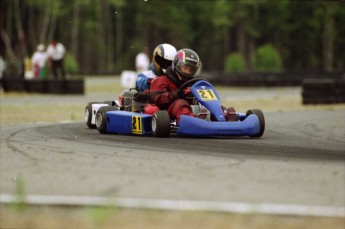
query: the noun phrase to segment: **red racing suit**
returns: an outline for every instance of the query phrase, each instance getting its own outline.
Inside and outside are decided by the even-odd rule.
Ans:
[[[191,107],[188,101],[184,99],[175,99],[173,96],[173,92],[180,88],[167,76],[163,75],[153,80],[150,87],[151,101],[162,110],[167,110],[171,119],[176,119],[179,123],[181,115],[187,115],[191,116],[196,117],[196,116],[192,111]],[[172,72],[167,71],[167,74],[173,74]]]

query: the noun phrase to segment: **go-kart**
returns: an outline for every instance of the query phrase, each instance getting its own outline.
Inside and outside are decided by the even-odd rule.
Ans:
[[[187,87],[189,96],[193,96],[194,102],[191,106],[193,111],[197,116],[203,106],[207,111],[207,118],[205,119],[184,115],[180,116],[180,121],[171,120],[167,110],[159,110],[151,114],[146,114],[142,108],[147,104],[136,102],[133,95],[138,92],[134,90],[128,92],[127,102],[123,101],[123,97],[121,102],[116,101],[100,103],[89,103],[85,110],[85,120],[87,125],[91,128],[96,127],[100,133],[112,133],[142,135],[153,135],[157,137],[169,137],[171,133],[188,136],[240,136],[261,137],[265,129],[265,119],[262,111],[258,109],[253,109],[249,110],[245,113],[236,112],[237,121],[229,121],[226,119],[219,95],[213,86],[207,80],[195,78],[184,83],[179,90],[186,91]],[[89,115],[91,111],[93,115]]]

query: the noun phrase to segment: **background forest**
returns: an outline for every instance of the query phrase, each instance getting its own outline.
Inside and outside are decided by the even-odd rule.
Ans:
[[[87,74],[117,74],[126,69],[134,69],[135,55],[147,46],[150,56],[156,44],[171,43],[178,49],[187,47],[196,51],[203,62],[203,71],[236,71],[240,72],[271,71],[345,71],[345,1],[328,1],[264,0],[116,0],[1,0],[1,55],[7,64],[7,71],[20,71],[25,57],[31,56],[39,43],[47,44],[53,40],[60,41],[66,46],[68,53],[66,60],[70,73]]]

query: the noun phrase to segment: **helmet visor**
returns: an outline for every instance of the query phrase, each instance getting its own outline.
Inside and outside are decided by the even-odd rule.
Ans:
[[[180,70],[178,71],[186,77],[190,77],[188,78],[194,77],[194,76],[196,73],[198,69],[198,66],[194,65],[195,64],[186,63],[182,61],[178,61],[177,65],[175,66]]]
[[[165,59],[162,57],[158,55],[156,55],[155,58],[156,63],[163,69],[167,69],[170,65],[171,67],[172,61]]]

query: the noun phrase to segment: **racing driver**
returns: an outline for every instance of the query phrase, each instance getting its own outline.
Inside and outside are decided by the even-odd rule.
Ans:
[[[200,67],[201,63],[198,54],[194,51],[190,49],[180,49],[176,54],[172,62],[171,67],[169,67],[164,75],[153,80],[150,87],[151,101],[162,110],[167,110],[171,119],[176,119],[179,123],[181,115],[186,115],[200,118],[205,119],[205,108],[201,109],[199,115],[197,116],[193,113],[190,104],[191,101],[187,101],[184,94],[185,92],[180,90],[181,85],[186,82],[194,78]],[[237,117],[236,113],[233,107],[226,108],[222,106],[226,119],[232,121],[236,121]]]
[[[150,89],[151,99],[155,105],[159,107],[162,110],[167,110],[171,119],[176,119],[179,123],[180,116],[183,115],[196,116],[192,111],[190,104],[184,97],[183,92],[179,90],[181,85],[194,77],[200,67],[200,61],[199,57],[196,52],[190,49],[180,49],[176,54],[172,62],[171,68],[170,66],[164,75],[153,80],[151,83]]]

